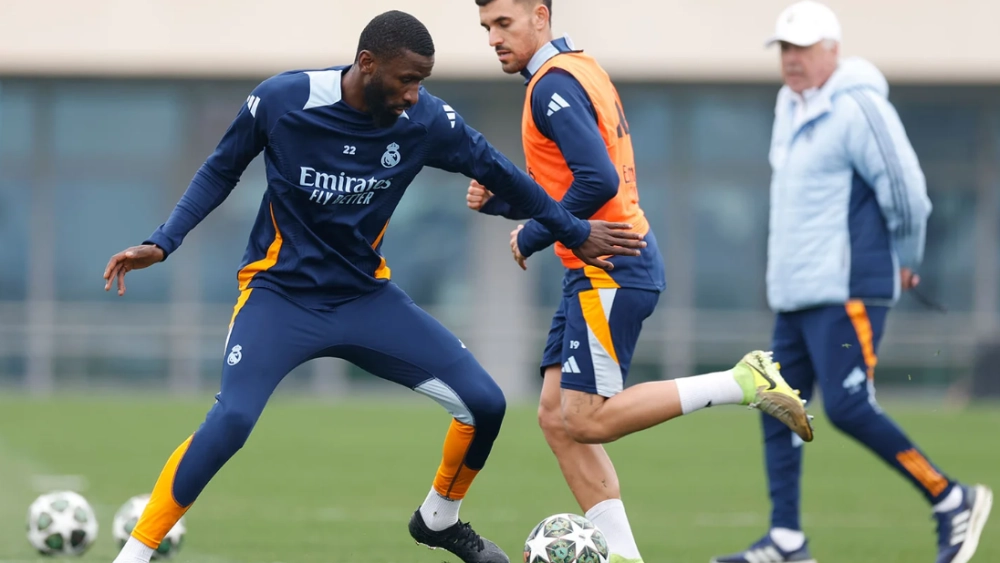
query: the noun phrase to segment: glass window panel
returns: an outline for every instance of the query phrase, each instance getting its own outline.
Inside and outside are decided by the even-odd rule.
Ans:
[[[30,85],[17,81],[0,82],[0,240],[5,241],[0,247],[0,301],[20,300],[26,298],[28,261],[31,181],[30,174],[30,157],[32,152],[34,108]]]
[[[973,105],[957,104],[939,99],[932,101],[907,102],[904,97],[900,97],[904,100],[897,103],[897,111],[915,151],[923,163],[951,161],[960,164],[973,163],[979,151],[979,121],[981,117],[980,108]]]
[[[690,130],[687,135],[691,146],[690,152],[696,163],[706,163],[716,167],[723,167],[730,163],[747,163],[766,162],[774,114],[774,100],[778,89],[771,92],[758,89],[730,87],[724,90],[708,89],[702,92],[692,92],[689,118]]]
[[[57,157],[112,157],[117,159],[136,158],[168,158],[181,143],[181,121],[177,93],[174,88],[165,84],[150,84],[115,81],[95,82],[60,82],[54,88],[53,96],[54,152]]]
[[[99,178],[80,178],[72,176],[72,170],[60,170],[55,181],[53,202],[54,206],[56,296],[58,300],[92,300],[117,298],[116,291],[104,292],[102,274],[109,258],[115,253],[145,240],[165,218],[162,213],[161,194],[169,188],[163,176],[154,174],[137,176],[121,175]],[[170,267],[160,266],[130,273],[126,279],[127,297],[130,301],[165,302],[169,300]]]
[[[0,83],[0,161],[9,164],[30,156],[34,139],[34,131],[33,126],[35,105],[32,98],[32,89],[30,85],[22,82],[8,81]]]
[[[768,201],[766,189],[757,187],[761,182],[720,174],[715,175],[703,171],[696,174],[692,184],[691,201],[694,233],[695,303],[697,307],[708,309],[758,309],[766,307],[765,274],[767,256],[766,249],[768,222]],[[734,281],[734,273],[738,273],[738,282]]]
[[[30,232],[29,228],[30,212],[30,185],[26,179],[8,177],[0,168],[0,238],[3,242],[0,246],[0,301],[12,301],[25,299],[27,293],[28,253],[30,246]]]

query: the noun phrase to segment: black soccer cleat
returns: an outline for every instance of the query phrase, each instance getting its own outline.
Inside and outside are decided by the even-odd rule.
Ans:
[[[409,531],[414,540],[420,545],[433,549],[444,549],[450,552],[466,563],[510,563],[508,556],[493,542],[482,537],[474,531],[469,523],[459,522],[444,530],[438,531],[432,531],[426,525],[418,507],[409,521]]]

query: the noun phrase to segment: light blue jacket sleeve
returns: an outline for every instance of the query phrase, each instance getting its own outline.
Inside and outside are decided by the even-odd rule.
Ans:
[[[933,207],[927,195],[925,178],[914,150],[896,111],[888,100],[872,92],[861,90],[849,93],[858,109],[848,129],[847,151],[855,170],[874,191],[884,217],[901,267],[916,269],[922,262],[924,253],[927,221]]]

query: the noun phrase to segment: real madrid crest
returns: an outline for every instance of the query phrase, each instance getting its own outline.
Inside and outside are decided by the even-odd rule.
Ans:
[[[385,168],[391,168],[399,164],[401,157],[400,153],[398,151],[400,147],[397,143],[392,143],[387,146],[387,151],[382,155],[381,162]]]
[[[242,347],[239,345],[235,345],[228,356],[227,362],[230,366],[234,366],[239,363],[242,357],[242,352],[241,354]]]

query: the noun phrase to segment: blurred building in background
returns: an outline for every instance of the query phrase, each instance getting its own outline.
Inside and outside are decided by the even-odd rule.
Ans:
[[[111,254],[143,240],[162,222],[257,82],[278,71],[350,63],[362,27],[375,14],[399,7],[422,18],[436,38],[438,64],[426,87],[447,101],[516,163],[523,163],[519,130],[524,81],[501,74],[472,0],[333,2],[325,0],[150,0],[143,2],[56,0],[0,3],[0,384],[32,389],[148,387],[183,392],[217,388],[227,324],[238,292],[236,273],[264,187],[262,158],[253,163],[234,192],[164,264],[128,275],[126,297],[103,292],[102,272]],[[669,286],[657,313],[648,321],[633,364],[632,381],[681,376],[730,366],[748,349],[768,346],[772,321],[764,294],[769,170],[766,158],[778,78],[777,53],[762,46],[785,2],[778,0],[554,0],[554,27],[601,60],[618,85],[635,145],[641,198],[666,256]],[[922,289],[949,308],[943,315],[905,295],[890,322],[877,371],[881,389],[927,391],[967,388],[982,348],[997,339],[1000,317],[1000,52],[993,43],[1000,5],[992,0],[965,0],[958,9],[940,10],[938,2],[830,0],[845,26],[843,54],[867,56],[889,76],[894,101],[924,167],[934,208],[929,227]],[[427,169],[410,188],[392,222],[383,248],[395,282],[463,339],[513,399],[530,397],[537,387],[537,362],[560,291],[561,268],[550,252],[532,258],[525,273],[509,259],[508,234],[514,223],[475,215],[464,208],[465,178]],[[295,371],[283,387],[332,394],[386,388],[355,368],[333,360],[312,362]]]

